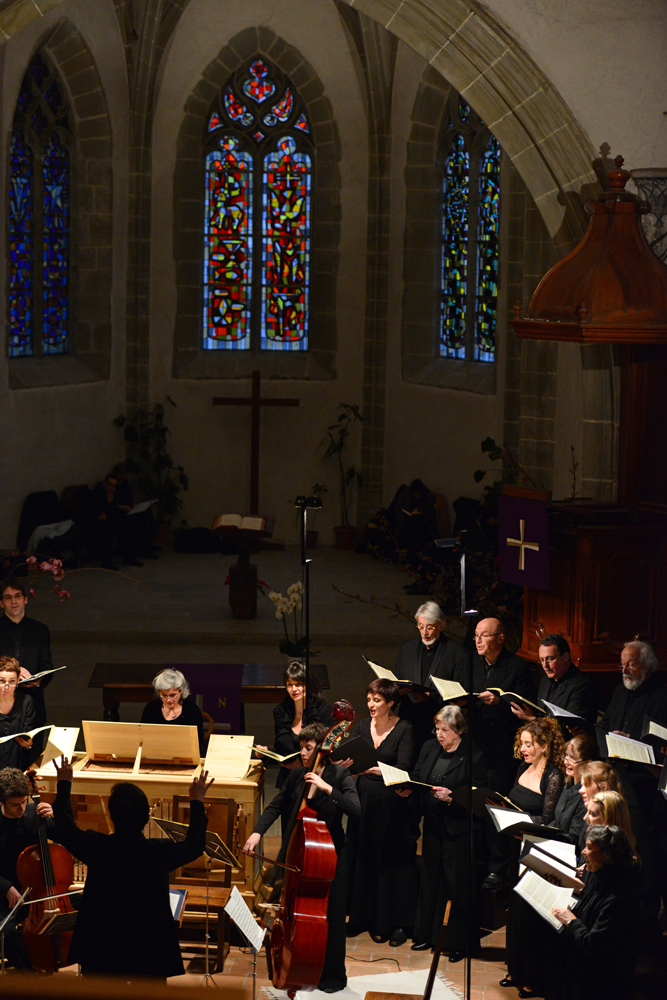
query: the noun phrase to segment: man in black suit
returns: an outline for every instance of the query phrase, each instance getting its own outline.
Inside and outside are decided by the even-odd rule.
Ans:
[[[435,601],[427,601],[418,608],[415,617],[420,636],[406,641],[400,647],[394,668],[394,674],[401,681],[407,680],[426,689],[431,686],[429,679],[431,675],[444,679],[454,679],[457,672],[461,671],[467,662],[467,655],[462,645],[443,634],[446,620],[441,608]],[[398,706],[398,714],[412,723],[414,733],[415,749],[417,754],[426,740],[431,739],[434,716],[443,703],[438,694],[432,691],[416,690],[405,686],[399,688],[401,696]]]
[[[582,718],[593,727],[597,718],[598,698],[594,682],[591,676],[583,673],[571,662],[570,647],[562,635],[550,634],[541,639],[538,653],[544,676],[539,680],[537,694],[537,703],[541,705],[543,700],[562,708]],[[567,719],[559,718],[566,738],[583,733],[587,730],[574,722],[569,723]],[[518,707],[515,713],[519,719],[531,721],[536,717],[528,708]]]
[[[518,763],[513,754],[514,740],[518,725],[513,711],[519,708],[517,703],[509,704],[490,688],[497,688],[535,701],[536,695],[531,665],[505,648],[505,636],[502,624],[497,618],[485,618],[477,624],[474,635],[475,649],[472,655],[473,691],[482,692],[472,700],[469,711],[471,722],[471,739],[484,755],[489,787],[506,795],[513,785]],[[486,888],[497,889],[506,882],[509,853],[506,842],[509,838],[497,836],[489,819],[486,824],[489,853],[489,874],[482,884]],[[467,666],[455,678],[468,690],[469,679]]]
[[[28,603],[29,591],[27,578],[15,577],[3,581],[1,597],[4,614],[0,619],[0,656],[13,656],[21,665],[21,680],[39,672],[53,668],[50,644],[50,632],[46,625],[26,616],[25,611]],[[43,689],[52,681],[52,675],[40,681],[20,686],[33,698],[36,728],[46,724],[46,712]],[[35,740],[35,746],[42,738],[43,734],[38,734]]]

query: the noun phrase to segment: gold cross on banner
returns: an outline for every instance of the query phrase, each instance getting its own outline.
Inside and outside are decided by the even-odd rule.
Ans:
[[[524,541],[525,521],[521,518],[519,522],[520,528],[520,539],[506,538],[507,545],[511,547],[519,547],[520,551],[519,556],[519,563],[518,568],[521,572],[525,570],[525,550],[528,549],[539,552],[540,547],[538,543],[532,543]]]

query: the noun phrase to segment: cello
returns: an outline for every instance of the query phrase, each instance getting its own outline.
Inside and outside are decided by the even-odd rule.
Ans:
[[[22,935],[23,943],[34,969],[45,972],[55,972],[67,963],[72,931],[53,934],[40,934],[39,929],[48,919],[59,913],[72,913],[74,909],[68,896],[60,894],[67,893],[73,880],[73,857],[61,844],[49,843],[44,818],[37,815],[38,843],[23,850],[19,856],[16,869],[21,886],[31,886],[33,895],[37,898],[47,896],[47,900],[35,903],[29,909],[29,915],[22,923]],[[30,783],[33,802],[38,805],[41,799],[35,782],[35,772],[30,770],[25,773]]]
[[[337,853],[325,822],[319,819],[307,802],[317,790],[312,785],[301,803],[285,858],[285,870],[280,901],[271,931],[270,947],[273,973],[272,982],[276,988],[286,990],[291,999],[299,989],[313,989],[319,983],[324,963],[328,934],[327,910],[330,887],[336,872]],[[328,755],[337,745],[355,720],[354,709],[346,700],[334,703],[332,715],[336,722],[323,739],[312,771],[322,770]]]

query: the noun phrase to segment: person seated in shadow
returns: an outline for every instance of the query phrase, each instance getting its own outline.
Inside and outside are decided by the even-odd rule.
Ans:
[[[157,530],[153,513],[153,507],[149,506],[146,510],[133,514],[127,519],[126,526],[128,530],[132,532],[134,548],[142,558],[155,559],[160,558],[154,546]],[[135,501],[130,480],[133,469],[138,468],[132,463],[125,462],[116,464],[109,475],[116,478],[118,484],[116,489],[115,500],[119,510],[124,511],[129,515],[135,505]]]
[[[117,568],[113,560],[114,543],[117,542],[124,565],[139,566],[144,565],[137,559],[138,545],[132,523],[132,516],[128,517],[127,504],[119,505],[116,495],[118,484],[117,478],[109,473],[102,482],[98,482],[90,494],[87,518],[85,520],[87,537],[94,558],[99,559],[104,568],[113,570]]]

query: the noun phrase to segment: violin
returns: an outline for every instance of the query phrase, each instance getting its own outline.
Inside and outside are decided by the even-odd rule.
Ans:
[[[316,813],[307,803],[317,789],[312,785],[300,805],[298,817],[287,849],[280,903],[271,931],[270,949],[272,961],[272,981],[275,988],[286,990],[292,999],[298,990],[315,988],[319,983],[324,963],[328,933],[327,910],[330,887],[336,872],[337,853],[325,822],[318,819]],[[347,701],[341,700],[333,705],[333,718],[337,721],[324,737],[315,763],[311,770],[317,772],[322,770],[327,756],[338,744],[355,719],[354,709]]]
[[[17,861],[17,875],[22,886],[31,886],[34,898],[49,897],[30,906],[28,917],[23,921],[22,928],[23,943],[34,969],[45,972],[55,972],[61,967],[68,964],[68,955],[72,935],[71,931],[53,934],[39,934],[39,929],[48,919],[59,913],[71,913],[74,909],[68,897],[60,894],[67,892],[73,881],[73,857],[61,844],[49,843],[44,818],[37,815],[38,843],[23,850]],[[31,795],[36,807],[40,802],[40,797],[35,781],[35,772],[31,769],[25,773],[31,785]]]

